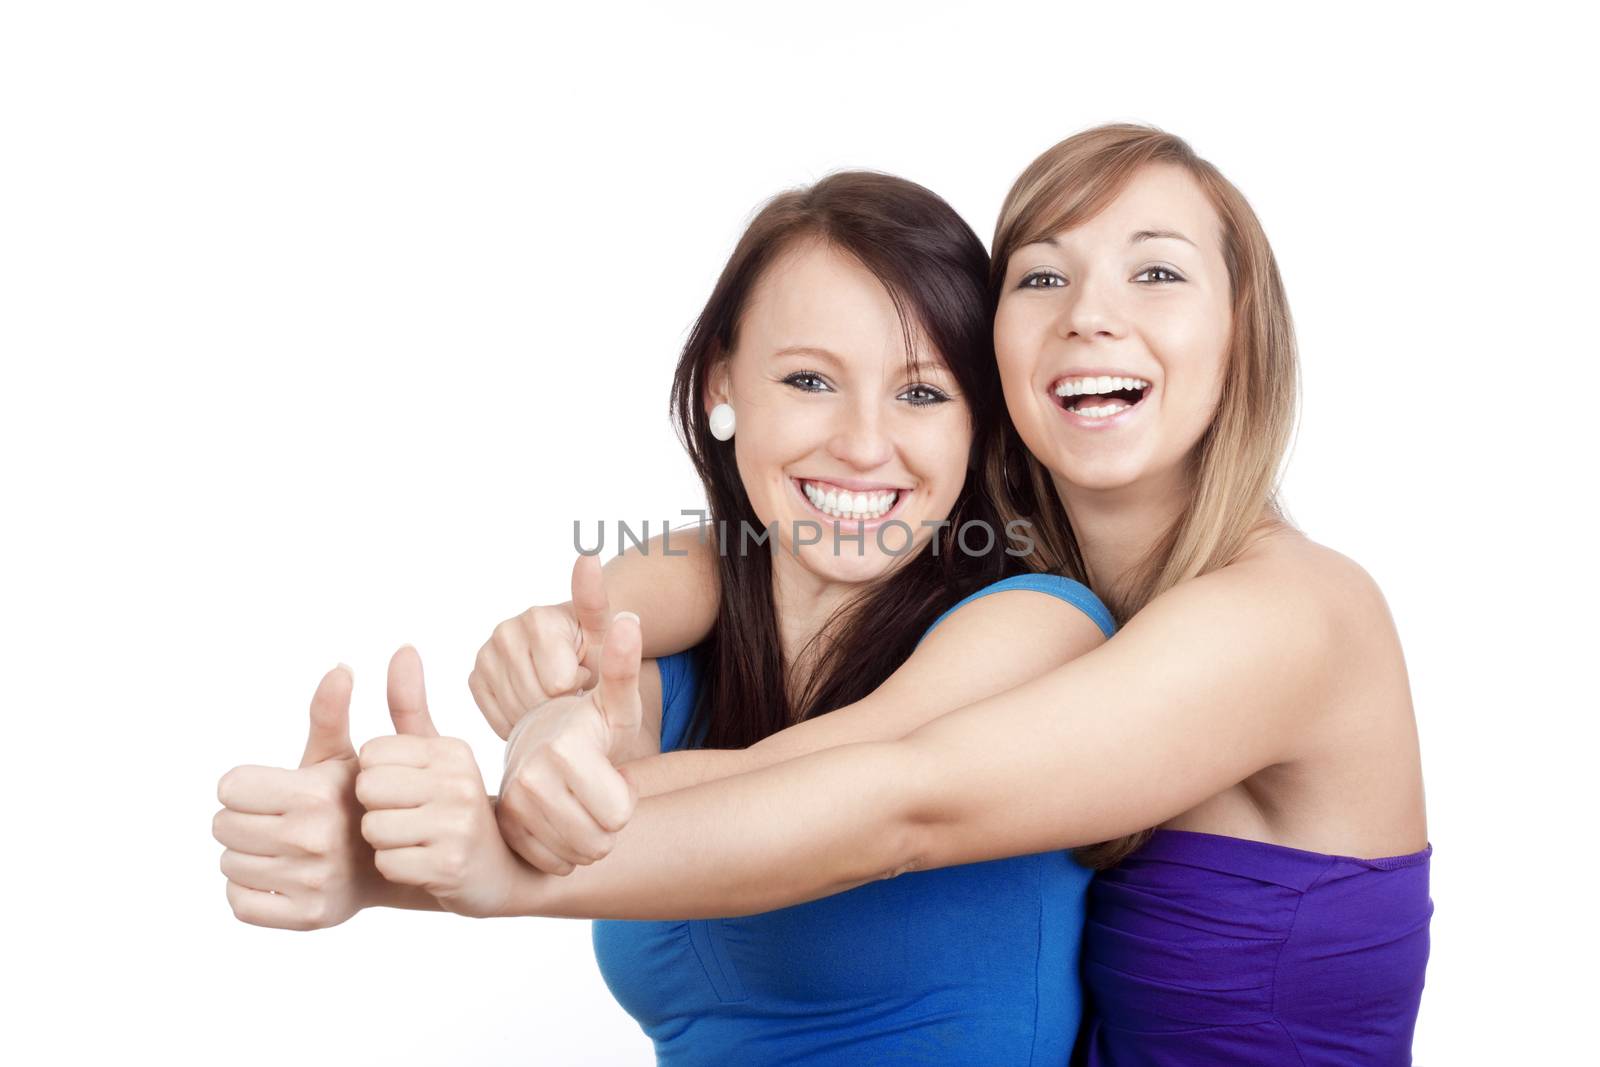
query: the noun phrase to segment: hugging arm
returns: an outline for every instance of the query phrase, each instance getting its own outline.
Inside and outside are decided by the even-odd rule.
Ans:
[[[961,606],[923,639],[910,656],[878,689],[855,703],[793,725],[743,750],[682,750],[635,760],[622,767],[643,798],[771,765],[838,745],[900,738],[938,716],[1038,676],[1102,644],[1105,638],[1097,624],[1078,608],[1050,594],[1031,589],[1014,589],[988,594]]]
[[[749,914],[808,901],[907,870],[946,866],[1084,845],[1160,824],[1267,766],[1294,758],[1309,696],[1326,682],[1332,626],[1321,604],[1271,578],[1221,572],[1191,580],[1153,601],[1110,642],[1044,675],[935,719],[899,740],[848,744],[642,801],[607,859],[564,878],[518,878],[504,910],[508,913],[623,918],[691,918]]]

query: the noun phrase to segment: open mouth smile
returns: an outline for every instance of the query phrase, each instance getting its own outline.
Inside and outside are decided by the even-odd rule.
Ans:
[[[1123,376],[1100,375],[1063,378],[1053,384],[1050,391],[1057,405],[1071,417],[1070,421],[1083,426],[1106,425],[1115,422],[1139,406],[1151,391],[1151,382],[1142,378]]]

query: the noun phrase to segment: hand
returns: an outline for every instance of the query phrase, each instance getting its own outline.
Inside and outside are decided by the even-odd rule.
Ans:
[[[602,579],[602,569],[597,556],[579,555],[571,577],[572,600],[566,604],[534,607],[498,625],[480,651],[467,685],[492,729],[504,740],[523,715],[559,695],[575,693],[592,682],[595,657],[610,613]]]
[[[403,720],[423,728],[368,741],[361,749],[354,793],[367,812],[360,820],[360,834],[373,847],[375,868],[391,884],[419,887],[432,895],[445,910],[476,917],[501,914],[521,865],[502,839],[472,751],[462,739],[438,737],[427,708],[421,660],[415,650],[406,645],[391,660],[387,695],[397,725]]]
[[[642,725],[642,707],[639,688],[641,638],[637,616],[626,612],[617,614],[606,633],[599,659],[599,686],[585,694],[552,702],[526,723],[510,749],[496,812],[502,836],[513,851],[538,870],[562,876],[606,856],[633,812],[638,790],[613,766],[612,757],[632,740]]]
[[[220,866],[227,879],[227,899],[237,918],[253,925],[296,930],[327,928],[343,922],[360,909],[380,901],[387,892],[373,865],[372,854],[358,831],[362,812],[354,793],[357,764],[348,729],[349,704],[353,681],[349,668],[342,665],[324,675],[311,702],[309,735],[299,769],[289,770],[258,766],[239,766],[220,779],[217,795],[224,808],[213,818],[213,836],[225,847]]]

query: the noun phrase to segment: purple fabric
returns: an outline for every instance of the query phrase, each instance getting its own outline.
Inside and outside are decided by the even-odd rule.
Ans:
[[[1212,834],[1158,829],[1146,846],[1092,882],[1082,959],[1087,1011],[1076,1062],[1092,1067],[1191,1067],[1408,1065],[1429,948],[1431,844],[1417,854],[1379,859],[1340,857]]]

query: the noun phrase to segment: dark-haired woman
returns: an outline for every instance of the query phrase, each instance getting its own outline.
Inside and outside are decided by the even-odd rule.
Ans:
[[[971,471],[985,468],[1003,411],[984,291],[987,263],[981,244],[949,206],[920,186],[882,175],[845,172],[769,202],[736,248],[686,346],[673,390],[681,428],[706,489],[713,528],[726,537],[716,562],[720,604],[710,636],[692,651],[645,663],[636,686],[600,687],[581,718],[541,719],[515,743],[579,773],[581,798],[557,778],[539,782],[540,760],[517,761],[516,795],[541,801],[524,812],[546,830],[519,842],[534,865],[556,874],[603,856],[632,799],[611,763],[676,749],[749,750],[739,758],[774,761],[803,748],[901,736],[937,715],[1031,679],[1105,641],[1111,616],[1081,583],[1025,570],[1026,526],[1005,527]],[[1080,1020],[1077,958],[1089,872],[1059,850],[876,882],[828,899],[742,917],[597,922],[594,942],[605,979],[669,1064],[899,1062],[1062,1063]],[[386,879],[427,888],[413,900],[386,894],[353,900],[489,914],[501,910],[518,861],[488,874],[474,824],[449,807],[464,769],[459,741],[406,735],[368,741],[360,756],[361,828]],[[236,911],[244,920],[280,926],[285,906],[233,890]],[[260,866],[251,888],[315,895],[283,871]],[[471,886],[450,886],[433,865],[474,872]],[[776,754],[759,744],[793,725]],[[495,677],[504,693],[538,680]],[[500,858],[509,857],[488,815]]]

